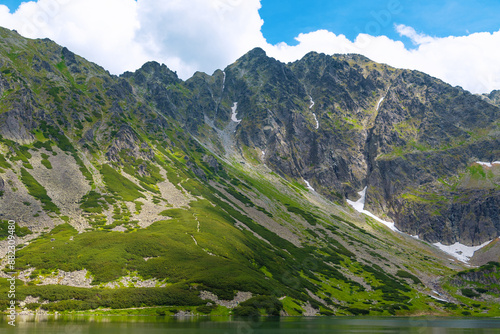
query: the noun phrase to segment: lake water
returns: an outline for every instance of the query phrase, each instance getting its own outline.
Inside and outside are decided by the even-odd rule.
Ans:
[[[133,317],[111,316],[98,317],[88,316],[70,316],[28,317],[18,316],[15,329],[8,325],[6,318],[0,318],[0,333],[4,334],[17,333],[78,334],[151,334],[167,333],[172,334],[292,334],[304,333],[309,334],[332,333],[365,333],[370,334],[385,333],[440,334],[479,333],[483,334],[500,333],[500,319],[442,318],[365,318],[347,317],[343,318],[327,317],[320,317],[310,318],[302,317],[262,318],[258,320],[245,320],[222,317],[180,318],[164,317]]]

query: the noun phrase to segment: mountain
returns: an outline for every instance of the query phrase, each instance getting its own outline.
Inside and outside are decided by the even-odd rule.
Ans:
[[[0,255],[5,258],[8,248],[8,220],[15,220],[18,243],[15,265],[19,306],[28,310],[58,312],[118,309],[144,314],[218,314],[359,315],[429,314],[448,315],[498,315],[498,244],[492,241],[473,257],[467,252],[498,237],[500,227],[498,211],[500,164],[490,163],[499,160],[499,107],[487,99],[450,86],[423,73],[392,68],[358,55],[328,55],[312,53],[293,63],[283,64],[256,48],[213,76],[198,72],[185,82],[164,65],[150,61],[137,71],[115,76],[51,41],[25,39],[13,31],[0,28]],[[9,261],[2,262],[0,290],[8,291]],[[429,243],[463,247],[452,252],[459,262]],[[349,203],[353,203],[387,221],[357,212]],[[0,307],[6,309],[10,301],[0,299]],[[467,269],[468,259],[480,268]]]

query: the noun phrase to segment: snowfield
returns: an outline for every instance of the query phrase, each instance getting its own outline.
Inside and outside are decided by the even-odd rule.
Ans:
[[[305,184],[306,182],[307,189],[312,190],[310,191],[315,191],[315,190],[310,184],[307,180],[304,179]]]
[[[234,102],[233,107],[231,109],[232,112],[231,119],[234,123],[235,122],[239,123],[242,121],[237,119],[237,110],[238,102]]]
[[[355,202],[348,200],[347,201],[355,210],[361,213],[365,214],[369,216],[390,228],[391,230],[397,232],[401,232],[394,226],[396,225],[392,222],[385,221],[376,216],[370,212],[364,209],[365,204],[367,187],[365,187],[362,191],[357,193],[362,197]]]
[[[500,161],[488,162],[481,162],[479,161],[475,163],[477,163],[477,164],[491,168],[492,167],[494,166],[492,165],[500,165]]]
[[[447,246],[440,243],[434,243],[433,245],[437,247],[444,252],[463,262],[467,263],[476,251],[488,245],[492,241],[489,241],[481,245],[472,247],[464,245],[458,242],[452,245]]]

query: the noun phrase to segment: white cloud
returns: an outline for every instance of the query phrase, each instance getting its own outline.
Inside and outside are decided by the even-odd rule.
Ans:
[[[275,45],[268,44],[260,31],[263,23],[259,14],[260,0],[170,0],[166,1],[144,0],[40,0],[25,3],[14,13],[9,13],[7,7],[0,5],[0,21],[2,26],[17,30],[24,36],[34,38],[50,38],[116,74],[129,70],[134,70],[150,59],[162,62],[185,79],[198,70],[210,73],[219,68],[223,68],[254,47],[259,46],[265,49],[269,55],[286,62],[297,60],[310,51],[328,53],[360,53],[376,61],[400,68],[416,69],[437,77],[453,85],[459,85],[475,93],[487,92],[500,87],[500,32],[471,34],[467,36],[438,38],[418,33],[411,27],[403,25],[394,25],[401,38],[409,38],[416,46],[408,50],[401,41],[392,40],[385,36],[374,36],[360,33],[354,41],[324,29],[297,36],[298,45],[292,46],[282,43]]]
[[[401,35],[399,36],[404,36],[410,38],[415,45],[429,43],[433,42],[434,39],[424,34],[420,34],[416,32],[414,28],[401,24],[395,26],[396,31]]]
[[[141,26],[136,35],[135,41],[144,45],[148,53],[156,59],[164,60],[168,65],[168,58],[174,58],[178,60],[181,70],[179,74],[183,77],[191,75],[194,70],[202,70],[210,73],[216,69],[225,67],[255,46],[265,46],[265,40],[261,32],[262,20],[259,15],[260,0],[192,0],[188,1],[174,0],[163,2],[152,0],[138,0]]]
[[[482,93],[489,92],[494,89],[500,89],[500,58],[496,55],[500,54],[500,32],[490,33],[477,33],[466,36],[438,38],[416,33],[413,28],[402,25],[397,25],[396,29],[402,36],[410,38],[416,45],[416,49],[407,49],[401,41],[394,41],[385,36],[373,36],[360,33],[354,41],[350,41],[344,35],[339,35],[323,30],[299,35],[296,39],[299,43],[293,47],[283,43],[273,46],[267,46],[266,49],[270,55],[284,61],[291,61],[299,58],[312,50],[329,54],[338,53],[357,53],[362,54],[375,61],[388,64],[395,67],[418,70],[427,73],[453,85],[458,85],[474,93]]]
[[[133,0],[40,0],[36,2],[23,3],[14,14],[0,9],[0,20],[3,26],[17,30],[21,35],[31,38],[49,38],[77,53],[115,73],[120,73],[126,68],[137,68],[149,58],[142,50],[141,46],[131,42],[140,24],[137,18],[137,3]]]

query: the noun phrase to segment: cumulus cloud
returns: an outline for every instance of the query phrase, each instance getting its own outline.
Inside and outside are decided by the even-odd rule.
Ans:
[[[438,38],[417,33],[413,28],[402,25],[398,25],[394,28],[404,37],[410,38],[417,48],[407,49],[401,41],[394,41],[385,36],[373,36],[366,34],[359,34],[355,40],[351,41],[344,36],[323,30],[299,35],[296,39],[299,43],[293,47],[283,43],[273,46],[269,45],[265,48],[271,56],[284,61],[292,61],[301,57],[311,50],[328,54],[341,53],[359,53],[375,61],[388,64],[394,67],[417,70],[427,73],[453,85],[458,85],[474,93],[482,93],[489,92],[494,89],[500,89],[500,60],[497,56],[500,52],[500,31],[493,33],[477,33],[466,36]]]
[[[218,68],[223,68],[254,47],[266,44],[261,32],[262,20],[258,12],[260,5],[260,0],[192,0],[188,1],[180,0],[163,1],[149,0],[138,0],[139,9],[138,13],[141,26],[136,35],[135,41],[144,45],[146,51],[156,59],[162,59],[167,63],[173,60],[178,63],[182,78],[190,75],[196,70],[202,70],[210,72]]]
[[[94,62],[117,74],[140,67],[146,61],[155,60],[166,64],[183,78],[187,78],[197,70],[211,72],[218,68],[223,68],[254,47],[266,44],[261,32],[262,20],[259,15],[260,0],[172,0],[166,1],[140,0],[39,0],[23,3],[15,13],[9,13],[8,7],[0,5],[0,21],[2,26],[17,30],[21,35],[31,38],[49,38]]]
[[[133,0],[41,0],[23,3],[15,13],[9,13],[5,6],[0,11],[0,21],[3,26],[17,30],[21,35],[31,38],[49,38],[94,62],[98,63],[114,73],[119,73],[125,68],[134,68],[149,59],[140,46],[129,42],[135,37],[135,32],[140,26],[137,16],[137,3]]]
[[[435,40],[433,38],[424,34],[418,33],[416,32],[414,28],[401,24],[395,26],[396,31],[401,35],[399,36],[404,36],[410,38],[412,41],[414,45],[418,45],[432,42]]]
[[[352,41],[345,37],[326,30],[320,30],[297,36],[297,45],[291,46],[284,43],[273,45],[267,43],[261,31],[263,22],[259,14],[260,0],[171,0],[165,1],[143,0],[39,0],[25,3],[14,13],[10,13],[7,7],[0,5],[0,24],[8,28],[15,29],[24,36],[32,38],[50,38],[116,74],[136,69],[149,60],[161,61],[185,79],[198,70],[210,73],[219,68],[223,68],[254,47],[261,46],[271,56],[285,62],[297,60],[312,50],[328,54],[341,53],[360,53],[372,59],[395,67],[420,70],[454,85],[459,85],[475,93],[481,93],[500,88],[500,32],[471,34],[466,36],[438,38],[417,32],[411,27],[402,24],[393,26],[403,39],[408,38],[413,42],[413,48],[406,48],[402,42],[383,36],[375,36],[362,32]],[[389,11],[384,17],[375,17],[367,32],[375,32],[373,25],[390,25],[391,16]]]

